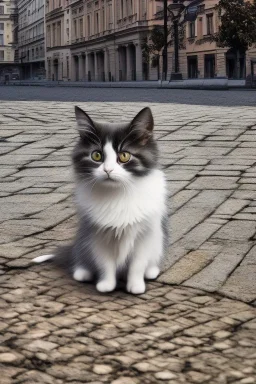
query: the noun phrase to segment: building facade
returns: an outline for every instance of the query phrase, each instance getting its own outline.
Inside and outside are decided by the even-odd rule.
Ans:
[[[211,41],[211,37],[218,31],[220,21],[216,7],[218,0],[205,0],[204,2],[193,7],[184,16],[185,25],[184,49],[181,49],[179,54],[180,60],[180,70],[184,78],[206,78],[227,77],[230,79],[244,79],[246,75],[246,54],[240,56],[240,70],[237,74],[236,57],[236,53],[231,50],[225,48],[221,48],[217,46],[216,42]]]
[[[163,12],[163,1],[156,0],[46,0],[46,63],[47,79],[51,80],[72,81],[125,81],[158,80],[158,70],[152,67],[151,62],[143,59],[142,45],[145,40],[149,38],[150,32],[155,25],[163,25],[163,17],[159,17]],[[209,0],[201,1],[184,0],[183,4],[190,7],[181,15],[180,26],[183,32],[180,37],[179,60],[179,70],[182,75],[183,79],[228,77],[230,79],[243,79],[251,73],[252,63],[255,56],[255,72],[256,68],[255,49],[251,49],[247,54],[241,55],[239,73],[237,73],[236,56],[232,50],[221,48],[211,39],[212,35],[218,31],[220,21],[216,7],[218,0]],[[168,79],[174,68],[174,49],[172,43],[168,48]],[[169,0],[167,4],[172,4],[174,0]],[[169,17],[169,26],[172,22]]]
[[[131,0],[73,0],[67,1],[59,0],[54,2],[50,0],[46,5],[46,25],[47,67],[47,78],[55,80],[90,81],[116,81],[156,79],[156,69],[152,68],[143,62],[142,50],[141,46],[145,38],[154,24],[162,24],[162,21],[155,20],[154,16],[162,5],[162,1],[148,0],[139,1]]]
[[[17,0],[18,14],[18,57],[21,70],[21,79],[40,79],[45,78],[45,39],[44,6],[44,0]]]
[[[12,0],[1,0],[0,3],[0,81],[7,81],[19,78],[19,69],[17,65],[16,45],[17,41],[17,12],[16,1]]]

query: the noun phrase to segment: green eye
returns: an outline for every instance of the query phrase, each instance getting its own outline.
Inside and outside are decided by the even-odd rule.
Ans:
[[[130,159],[131,158],[131,154],[128,152],[122,152],[118,154],[119,161],[123,163],[127,163]]]
[[[94,151],[93,153],[92,151],[91,157],[94,161],[99,162],[102,160],[102,153],[98,151]]]

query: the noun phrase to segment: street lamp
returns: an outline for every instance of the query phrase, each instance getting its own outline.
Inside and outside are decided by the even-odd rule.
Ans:
[[[174,55],[175,59],[174,72],[172,70],[171,76],[171,80],[182,80],[182,75],[179,71],[179,29],[178,31],[179,25],[179,20],[182,12],[185,8],[185,6],[177,0],[176,1],[174,0],[173,4],[169,5],[167,8],[169,13],[171,14],[174,28]]]

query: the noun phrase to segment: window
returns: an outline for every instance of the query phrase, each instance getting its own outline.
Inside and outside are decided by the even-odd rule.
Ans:
[[[102,30],[105,31],[105,11],[103,7],[102,14]]]
[[[57,25],[57,35],[56,40],[57,46],[60,46],[61,44],[61,22],[58,22]]]
[[[209,35],[213,34],[213,14],[208,14],[206,15],[207,29],[207,35]]]
[[[4,23],[0,23],[0,30],[4,30]]]
[[[0,34],[0,47],[2,45],[3,47],[4,43],[4,35],[2,34]]]
[[[53,27],[53,46],[57,45],[56,44],[56,25],[54,22]]]
[[[0,6],[0,14],[4,14],[4,6]]]
[[[83,37],[83,18],[81,18],[80,21],[80,37]]]
[[[4,51],[1,51],[0,49],[0,61],[4,61]]]
[[[67,59],[67,77],[69,80],[69,57],[65,58]]]
[[[50,47],[51,47],[51,31],[50,26],[47,26],[47,46]]]
[[[123,19],[124,17],[124,0],[121,0],[121,16],[120,14],[121,17],[119,18]]]
[[[96,34],[99,33],[99,16],[98,12],[96,12],[95,17],[95,30]]]
[[[88,34],[88,38],[91,34],[91,26],[90,21],[90,17],[88,14],[87,18],[87,22]]]
[[[194,22],[190,22],[189,25],[189,36],[190,38],[194,38],[195,36],[195,22],[193,21]]]
[[[214,78],[215,76],[215,55],[213,54],[206,54],[205,57],[205,70],[204,77],[207,78]]]
[[[74,37],[76,40],[77,36],[77,20],[74,20]]]
[[[192,79],[193,78],[197,78],[198,76],[198,65],[197,56],[188,56],[187,60],[188,66],[188,78]]]

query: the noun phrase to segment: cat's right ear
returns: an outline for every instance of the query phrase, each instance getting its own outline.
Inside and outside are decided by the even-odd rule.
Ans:
[[[95,131],[94,123],[87,113],[85,112],[80,108],[76,106],[75,107],[75,113],[77,124],[78,130],[81,137],[82,138],[86,137],[89,134]]]

